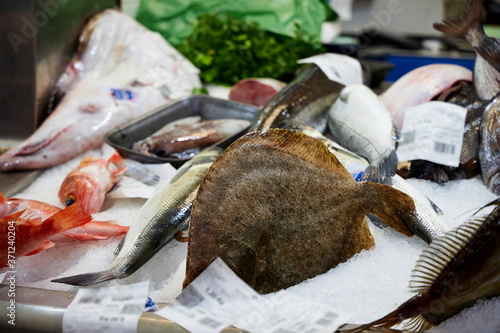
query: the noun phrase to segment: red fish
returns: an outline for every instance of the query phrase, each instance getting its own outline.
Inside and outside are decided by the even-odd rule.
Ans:
[[[0,218],[0,267],[8,267],[11,260],[24,256],[28,256],[36,254],[45,249],[53,247],[55,244],[48,239],[52,236],[69,229],[81,226],[91,221],[93,217],[84,213],[79,205],[76,205],[62,210],[42,221],[41,217],[37,217],[34,213],[30,213],[28,209],[21,210],[7,216]]]
[[[86,213],[91,214],[99,212],[105,199],[105,196],[119,180],[119,176],[127,169],[123,167],[124,161],[117,152],[108,160],[102,159],[95,159],[91,156],[83,159],[80,164],[67,175],[60,188],[58,195],[62,205],[69,206],[77,201],[81,202],[83,208]]]
[[[126,233],[129,228],[115,224],[109,222],[111,221],[100,222],[102,221],[91,221],[81,226],[77,226],[53,236],[49,240],[54,241],[87,240],[97,240],[106,239],[113,236],[117,236]],[[49,204],[34,200],[21,199],[15,198],[5,198],[0,191],[0,219],[22,211],[26,211],[25,215],[33,219],[38,217],[42,222],[62,210],[60,208]]]

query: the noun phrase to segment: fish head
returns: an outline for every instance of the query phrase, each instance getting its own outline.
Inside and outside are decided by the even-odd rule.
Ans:
[[[91,214],[99,212],[105,199],[105,193],[96,181],[86,173],[79,172],[75,172],[66,177],[63,182],[58,193],[59,199],[64,206],[70,206],[76,202],[80,202],[81,207],[86,214]]]

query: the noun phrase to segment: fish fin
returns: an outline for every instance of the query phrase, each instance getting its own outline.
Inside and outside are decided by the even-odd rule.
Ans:
[[[80,167],[85,166],[83,165],[87,164],[93,160],[93,156],[92,155],[87,157],[86,157],[81,160],[79,166]]]
[[[187,231],[183,230],[179,230],[174,236],[175,239],[180,242],[188,242],[189,239]]]
[[[3,203],[7,201],[7,200],[1,191],[0,192],[0,203]]]
[[[415,267],[412,272],[410,283],[410,290],[413,292],[425,292],[429,290],[436,279],[447,265],[453,260],[458,253],[463,250],[475,235],[480,227],[484,225],[484,218],[482,219],[472,219],[466,222],[454,229],[448,232],[444,236],[434,239],[430,244],[422,253],[419,258]]]
[[[367,214],[368,219],[376,226],[379,228],[383,229],[388,227],[389,226],[382,221],[376,216],[372,214]]]
[[[75,240],[83,241],[98,240],[103,240],[108,239],[112,236],[103,236],[88,234],[80,234],[68,232],[69,233],[64,233],[64,236]]]
[[[401,132],[400,130],[394,122],[392,124],[392,128],[391,135],[394,141],[398,142],[402,141],[403,137]]]
[[[439,206],[438,206],[429,198],[425,195],[424,196],[426,197],[434,211],[435,211],[437,215],[444,215],[444,213]]]
[[[26,254],[25,255],[25,256],[29,256],[34,255],[46,249],[52,248],[56,244],[54,243],[49,240],[47,240],[42,243],[36,248],[30,252]]]
[[[43,222],[43,226],[44,225],[52,223],[54,229],[60,232],[77,227],[84,225],[92,220],[92,216],[88,214],[85,214],[82,208],[78,202],[60,211],[48,218]]]
[[[482,5],[481,1],[468,1],[460,18],[433,24],[433,28],[444,33],[458,38],[467,42],[466,37],[469,32],[473,30],[478,30],[484,33],[482,25]]]
[[[383,317],[370,323],[362,325],[350,330],[342,331],[344,333],[348,332],[350,333],[361,332],[365,332],[365,331],[375,327],[389,328],[399,324],[408,319],[410,319],[406,325],[416,328],[415,332],[419,332],[433,327],[434,325],[426,320],[419,312],[426,302],[428,297],[425,295],[418,294],[402,304],[395,310]]]
[[[114,273],[106,271],[101,271],[103,272],[88,273],[65,277],[51,280],[51,282],[62,283],[78,286],[88,286],[92,285],[109,280],[124,277]]]
[[[117,256],[119,254],[123,247],[125,240],[126,234],[120,241],[119,243],[113,252],[114,255]]]
[[[378,183],[382,183],[386,177],[391,177],[395,175],[397,170],[398,162],[398,157],[395,150],[392,150],[389,154],[384,155],[379,159],[371,163],[365,170],[362,177],[361,176],[361,181],[369,181]]]
[[[108,164],[112,164],[116,166],[118,168],[122,167],[125,163],[125,161],[123,157],[117,152],[116,152],[109,158],[108,163]]]
[[[373,206],[371,211],[368,212],[375,215],[386,224],[397,231],[409,237],[414,236],[414,222],[416,219],[416,211],[414,202],[412,198],[406,194],[389,186],[371,182],[363,182],[359,185],[364,186],[364,190],[373,193],[369,194],[374,198],[379,198]]]

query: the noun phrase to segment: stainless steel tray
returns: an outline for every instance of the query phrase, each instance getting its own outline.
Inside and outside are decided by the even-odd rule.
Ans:
[[[134,143],[147,137],[155,132],[170,122],[183,118],[193,116],[201,116],[204,120],[228,118],[249,120],[252,123],[259,109],[251,105],[225,100],[204,95],[197,95],[185,98],[168,106],[159,108],[154,111],[123,126],[114,131],[107,134],[105,141],[117,150],[121,156],[141,162],[146,163],[170,163],[177,168],[189,159],[184,159],[150,156],[131,149]],[[245,130],[236,135],[217,144],[227,145],[245,132]]]

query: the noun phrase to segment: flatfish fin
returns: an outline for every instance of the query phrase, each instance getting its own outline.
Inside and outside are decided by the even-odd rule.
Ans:
[[[361,181],[369,181],[378,183],[382,183],[386,177],[391,177],[396,174],[398,162],[398,158],[395,150],[391,150],[391,151],[383,155],[378,159],[372,162],[365,170],[362,177],[361,176]]]

